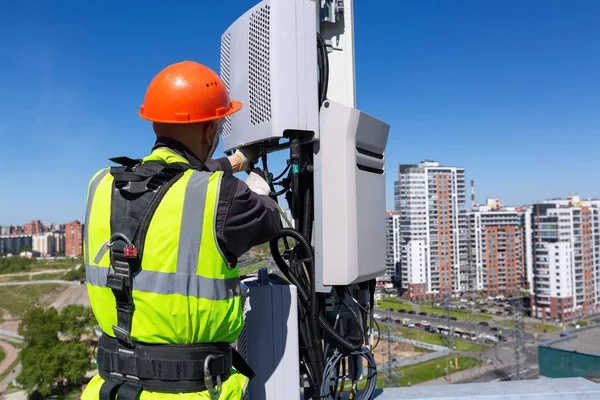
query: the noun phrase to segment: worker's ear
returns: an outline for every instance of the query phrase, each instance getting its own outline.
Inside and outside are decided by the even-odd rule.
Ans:
[[[198,126],[197,135],[199,132],[200,136],[200,139],[203,145],[209,147],[211,146],[213,137],[212,132],[211,122],[205,122],[200,124],[199,128]]]
[[[206,131],[210,141],[209,143],[210,149],[208,153],[205,162],[211,159],[215,152],[219,142],[220,129],[218,120],[216,121],[211,121],[206,124]]]

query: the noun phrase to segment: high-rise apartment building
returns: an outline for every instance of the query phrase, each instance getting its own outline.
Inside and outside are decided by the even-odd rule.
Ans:
[[[26,249],[31,249],[32,245],[32,236],[22,235],[13,235],[9,236],[4,236],[0,237],[0,255],[11,254],[15,255],[22,251]]]
[[[595,201],[581,201],[577,195],[566,199],[552,200],[533,206],[531,227],[533,236],[534,271],[532,307],[532,315],[539,318],[549,318],[563,320],[591,314],[600,311],[600,210]]]
[[[83,226],[78,220],[66,224],[65,229],[65,255],[68,257],[78,257],[82,256],[83,247]]]
[[[54,244],[56,255],[64,255],[65,253],[65,234],[62,232],[53,232],[53,235],[55,243]]]
[[[40,220],[32,220],[31,223],[25,224],[24,229],[25,236],[26,235],[33,235],[37,234],[42,233],[42,224]]]
[[[463,168],[441,166],[438,162],[424,161],[417,165],[399,165],[399,178],[395,188],[397,194],[395,199],[397,210],[400,214],[401,256],[401,286],[404,292],[403,296],[412,299],[434,298],[460,291],[464,280],[461,276],[461,270],[468,262],[467,241],[468,237],[465,204],[465,180]]]
[[[497,199],[488,199],[486,205],[478,206],[468,213],[469,225],[469,270],[463,275],[469,275],[468,283],[465,285],[470,292],[484,293],[488,295],[514,295],[518,290],[527,286],[524,245],[522,223],[522,213],[513,208],[503,207]]]
[[[386,219],[387,224],[386,231],[386,269],[384,274],[377,278],[377,281],[391,283],[397,281],[401,255],[400,238],[400,215],[395,212],[386,212]]]
[[[54,256],[59,255],[64,253],[65,247],[65,239],[63,233],[55,232],[47,232],[33,235],[32,240],[32,248],[34,252],[38,252],[42,256]]]

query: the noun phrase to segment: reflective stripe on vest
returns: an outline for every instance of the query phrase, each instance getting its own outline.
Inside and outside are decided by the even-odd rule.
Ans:
[[[222,173],[188,170],[168,191],[159,205],[150,223],[145,241],[141,272],[134,275],[133,284],[134,311],[131,335],[133,340],[148,343],[172,343],[176,344],[222,342],[234,342],[243,326],[238,269],[229,267],[218,246],[215,230],[216,212]],[[116,324],[115,301],[111,290],[105,287],[110,264],[109,252],[95,260],[97,253],[110,237],[110,212],[113,177],[104,169],[95,175],[89,186],[84,241],[87,287],[93,311],[103,331],[112,336],[112,326]],[[160,160],[168,162],[188,162],[166,148],[158,148],[143,161]]]

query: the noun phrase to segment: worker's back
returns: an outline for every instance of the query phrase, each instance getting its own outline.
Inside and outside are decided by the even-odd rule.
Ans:
[[[157,344],[233,343],[243,327],[242,309],[237,266],[230,266],[223,255],[215,234],[216,213],[222,172],[209,172],[184,168],[180,176],[165,192],[148,224],[145,238],[137,251],[141,253],[141,269],[133,273],[132,284],[133,312],[130,323],[130,338],[135,342]],[[113,327],[123,325],[117,315],[117,304],[113,290],[107,286],[107,277],[111,269],[110,246],[116,227],[127,225],[115,222],[115,216],[111,219],[111,211],[122,198],[132,197],[127,188],[116,188],[109,168],[98,171],[91,181],[88,192],[84,245],[88,292],[92,308],[104,335],[115,337]],[[221,399],[240,398],[247,378],[233,371],[231,376],[222,384]],[[143,161],[188,164],[186,160],[167,148],[158,148]],[[96,375],[82,394],[82,400],[99,399],[103,379]],[[175,394],[179,397],[211,398],[207,391],[199,393]],[[160,390],[142,392],[141,399],[148,399]]]

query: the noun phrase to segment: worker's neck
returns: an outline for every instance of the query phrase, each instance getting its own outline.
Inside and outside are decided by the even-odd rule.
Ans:
[[[196,153],[192,147],[181,140],[177,139],[167,136],[158,136],[154,145],[153,150],[159,147],[167,147],[178,152],[188,161],[193,165],[202,164],[205,162],[197,156]]]

